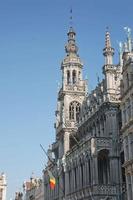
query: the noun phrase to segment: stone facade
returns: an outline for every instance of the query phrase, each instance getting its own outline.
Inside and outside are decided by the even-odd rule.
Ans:
[[[127,188],[128,200],[133,199],[133,50],[131,34],[131,30],[128,28],[126,28],[127,34],[127,40],[125,44],[124,42],[123,62],[122,78],[121,85],[121,94],[122,92],[121,99],[121,106],[122,120],[122,124],[121,133],[123,137],[124,157],[124,165],[126,177]]]
[[[23,193],[21,192],[16,192],[15,196],[15,200],[22,200],[23,198]]]
[[[4,173],[3,172],[0,176],[0,200],[6,200],[6,187],[7,189],[6,177]]]
[[[56,140],[49,149],[48,153],[50,160],[44,170],[44,200],[107,200],[133,200],[133,49],[131,35],[129,27],[126,30],[128,35],[127,42],[122,46],[120,42],[119,60],[119,64],[114,64],[113,62],[114,50],[111,45],[110,33],[107,29],[105,39],[105,46],[103,50],[103,53],[105,60],[103,67],[103,73],[104,77],[102,81],[98,81],[96,88],[88,94],[86,80],[83,80],[82,75],[82,71],[83,65],[78,54],[78,48],[75,39],[76,34],[71,26],[68,33],[68,41],[65,49],[67,54],[61,65],[62,75],[62,86],[58,94],[55,128],[56,132]],[[56,186],[54,190],[51,190],[49,186],[49,178],[47,170],[51,171],[56,180]]]
[[[21,198],[23,197],[24,200],[44,200],[44,184],[42,180],[42,179],[35,178],[31,178],[30,181],[26,181],[23,185],[24,192],[23,193],[21,196]],[[17,200],[21,200],[22,199],[17,199]]]

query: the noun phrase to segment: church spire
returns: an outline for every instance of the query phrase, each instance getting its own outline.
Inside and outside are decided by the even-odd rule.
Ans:
[[[61,63],[62,75],[62,80],[63,88],[67,87],[65,86],[68,85],[76,85],[78,86],[82,84],[81,82],[82,78],[82,71],[83,63],[82,63],[78,54],[78,48],[76,44],[76,40],[75,39],[76,33],[73,28],[71,25],[67,34],[68,37],[66,46],[65,47],[66,54],[67,54],[63,60],[62,65]]]
[[[73,12],[71,7],[70,12],[70,26],[69,30],[67,34],[68,38],[68,41],[65,47],[65,50],[67,54],[67,56],[73,57],[77,57],[78,55],[77,56],[78,48],[79,47],[77,47],[75,39],[76,33],[73,28]]]
[[[105,39],[105,48],[103,50],[103,54],[105,57],[105,65],[107,65],[110,64],[108,65],[113,64],[113,58],[114,52],[114,48],[112,48],[111,43],[110,32],[109,34],[108,27],[106,32]]]

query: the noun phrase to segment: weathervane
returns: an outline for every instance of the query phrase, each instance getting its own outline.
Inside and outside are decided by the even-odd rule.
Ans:
[[[72,28],[73,22],[73,11],[71,6],[70,13],[70,25]]]

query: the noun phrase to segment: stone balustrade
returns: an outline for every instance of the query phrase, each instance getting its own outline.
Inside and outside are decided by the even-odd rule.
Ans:
[[[98,195],[100,200],[100,197],[104,199],[106,197],[110,196],[115,197],[112,199],[116,199],[117,195],[118,197],[118,192],[116,186],[112,185],[95,185],[91,186],[88,186],[72,193],[67,195],[68,196],[64,199],[68,200],[83,199],[88,198],[86,197],[91,197],[93,200],[94,196],[97,196],[98,198]]]

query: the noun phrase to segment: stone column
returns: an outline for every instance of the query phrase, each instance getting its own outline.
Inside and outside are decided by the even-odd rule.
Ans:
[[[132,198],[133,193],[131,185],[131,175],[130,174],[126,174],[126,180],[127,192],[128,200],[131,200]]]
[[[92,135],[95,136],[95,126],[93,126],[92,129]]]
[[[106,136],[107,136],[107,132],[106,123],[106,119],[104,119],[104,125],[103,129],[104,127],[104,131],[103,135]]]
[[[87,183],[87,174],[88,176],[87,169],[87,161],[85,161],[84,170],[84,184],[86,187]]]
[[[63,174],[61,174],[59,178],[59,199],[62,199],[62,196],[65,196],[64,192],[63,183]]]
[[[72,72],[72,68],[70,71],[70,83],[72,84],[73,83]]]
[[[85,170],[85,161],[83,164],[83,185],[84,187],[86,183],[85,178],[86,175]]]
[[[65,195],[66,197],[69,192],[69,176],[68,169],[65,173]]]
[[[124,139],[123,144],[124,142],[124,152],[125,160],[126,162],[129,158],[129,148],[128,137],[127,135]]]
[[[71,191],[74,192],[74,170],[72,165],[71,174]]]
[[[102,138],[104,135],[104,121],[102,119],[100,122],[100,134]]]
[[[75,166],[73,169],[73,191],[75,191]]]
[[[133,97],[132,95],[131,102],[131,115],[133,119]]]
[[[80,186],[80,166],[78,164],[77,171],[77,187],[79,190]]]
[[[78,167],[76,165],[76,179],[75,186],[75,190],[77,190],[78,186]]]
[[[93,156],[92,167],[93,175],[92,180],[93,184],[98,184],[98,169],[97,156],[95,156],[97,155]]]
[[[95,127],[96,135],[98,137],[99,137],[98,128],[98,124],[97,122]]]
[[[132,193],[132,200],[133,198],[133,171],[131,174],[131,181]]]
[[[70,146],[70,133],[69,132],[65,132],[64,135],[64,153],[65,155],[68,150],[69,150]]]
[[[111,119],[109,115],[110,115],[109,111],[107,114],[106,112],[106,135],[109,136],[112,130],[111,129]]]
[[[128,135],[128,140],[129,152],[129,160],[131,160],[133,155],[132,156],[132,151],[131,147],[132,149],[131,144],[131,134]]]
[[[82,183],[81,174],[81,164],[79,167],[79,187],[81,190],[81,183],[82,185],[81,181]]]
[[[91,174],[92,171],[90,157],[87,163],[88,169],[87,174],[88,172],[88,184],[91,185],[92,183],[92,177],[91,176],[92,172]]]
[[[115,183],[119,184],[120,180],[120,176],[119,165],[119,159],[115,157],[111,157],[110,160],[110,173],[111,183]]]

